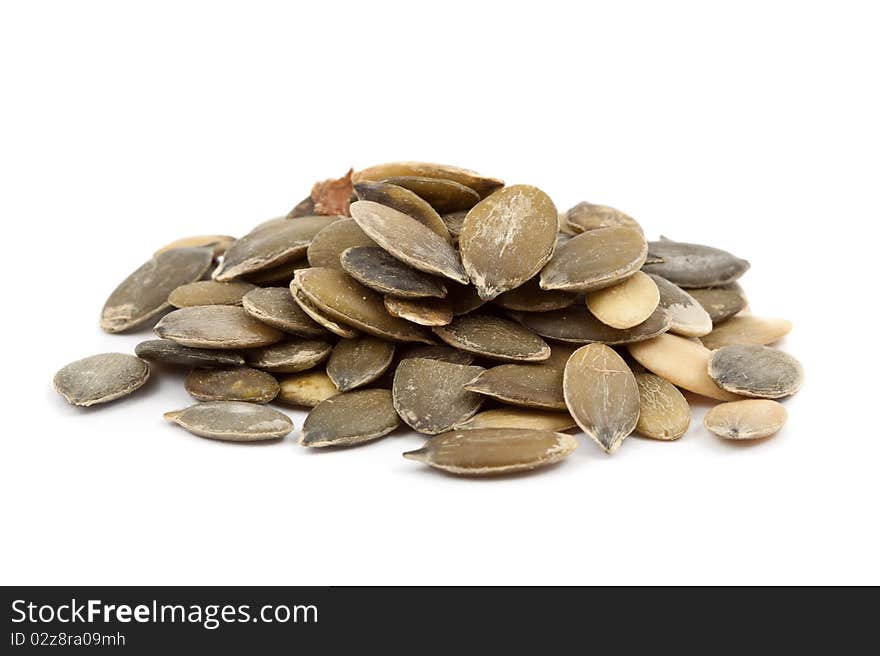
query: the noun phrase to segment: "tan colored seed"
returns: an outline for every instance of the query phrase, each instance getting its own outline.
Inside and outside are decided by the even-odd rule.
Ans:
[[[711,432],[723,438],[731,440],[750,440],[768,437],[778,432],[783,426],[787,418],[787,412],[781,404],[773,400],[757,399],[739,401],[719,404],[710,410],[704,417],[704,425]]]
[[[285,404],[297,406],[314,407],[319,403],[340,393],[324,370],[311,370],[285,376],[279,379],[280,389],[275,401]]]
[[[393,316],[424,326],[441,326],[449,324],[452,320],[453,316],[450,302],[445,299],[431,298],[414,299],[396,298],[392,296],[385,296],[384,303],[386,310]]]
[[[606,227],[622,227],[636,230],[642,234],[642,229],[638,222],[624,213],[612,207],[582,202],[569,209],[565,216],[565,223],[571,230],[575,234]]]
[[[703,289],[690,289],[689,294],[698,301],[703,308],[708,312],[714,325],[718,325],[745,309],[747,305],[747,300],[743,291],[738,282],[723,286]]]
[[[279,391],[279,385],[276,379],[270,374],[247,367],[235,367],[227,369],[194,369],[187,375],[184,386],[188,393],[199,401],[242,401],[256,403],[267,403],[276,397]]]
[[[688,402],[679,390],[667,380],[650,373],[640,373],[635,375],[638,388],[640,408],[639,417],[635,430],[640,435],[655,439],[667,441],[676,440],[686,433],[690,424],[691,414]]]
[[[236,306],[200,306],[178,309],[168,314],[159,321],[154,328],[154,332],[161,338],[170,339],[184,346],[223,349],[234,349],[258,347],[273,344],[283,339],[284,333],[258,321],[246,313],[243,308]]]
[[[436,178],[412,176],[395,176],[386,178],[385,182],[403,187],[415,193],[427,202],[438,212],[442,214],[469,210],[480,201],[480,195],[470,188],[458,182]]]
[[[243,296],[256,287],[252,284],[244,282],[232,282],[226,283],[206,280],[185,284],[172,291],[168,298],[169,304],[176,308],[200,306],[205,305],[241,305]]]
[[[519,428],[552,431],[556,432],[576,428],[576,421],[566,412],[559,412],[527,408],[506,407],[483,411],[478,413],[468,420],[456,426],[456,430],[470,430],[492,428]]]
[[[560,246],[541,272],[540,284],[543,289],[559,289],[571,291],[591,291],[610,286],[634,274],[644,263],[649,249],[641,233],[630,228],[611,227],[590,230],[572,238]]]
[[[639,271],[630,277],[616,285],[592,292],[587,295],[586,302],[592,314],[604,324],[620,330],[632,328],[646,321],[656,310],[660,300],[660,295],[657,285],[648,275]]]
[[[371,336],[364,336],[354,339],[343,339],[334,346],[327,365],[327,374],[338,389],[344,392],[363,386],[376,380],[390,367],[394,357],[395,347],[393,343]]]
[[[342,220],[330,224],[320,231],[309,245],[307,250],[308,264],[313,267],[326,267],[338,269],[342,269],[340,258],[343,252],[349,248],[365,246],[375,246],[375,242],[367,236],[354,220]]]
[[[585,305],[577,304],[565,309],[549,312],[528,313],[524,312],[508,312],[510,317],[545,338],[563,342],[580,344],[593,343],[602,343],[611,345],[631,343],[653,338],[669,330],[670,321],[664,310],[658,309],[645,321],[629,329],[622,330],[614,329],[595,318]]]
[[[299,287],[295,279],[290,282],[291,293],[298,306],[313,320],[324,328],[336,335],[343,338],[354,338],[358,336],[359,332],[349,326],[335,321],[322,311],[306,297]]]
[[[321,337],[327,335],[326,330],[306,313],[294,299],[290,289],[286,287],[255,288],[243,297],[242,305],[245,311],[250,315],[263,323],[288,333],[304,337]]]
[[[741,315],[732,317],[701,338],[706,347],[713,350],[726,346],[741,344],[769,345],[778,341],[790,332],[793,326],[788,320],[773,318],[765,318],[748,315]]]
[[[559,367],[541,364],[527,365],[508,364],[493,367],[485,371],[465,386],[467,390],[492,397],[505,403],[532,408],[538,408],[564,410],[566,405],[563,393],[563,367]]]
[[[307,447],[351,446],[378,439],[396,429],[400,424],[400,420],[392,405],[391,392],[383,389],[370,389],[343,393],[332,397],[320,403],[312,409],[304,423],[300,444]]]
[[[68,364],[55,374],[53,381],[56,391],[71,405],[86,407],[109,402],[129,395],[147,382],[150,376],[150,364],[139,358],[128,354],[116,353],[105,353],[88,357]]]
[[[222,256],[231,245],[236,241],[235,237],[224,235],[198,235],[179,239],[167,244],[155,252],[154,256],[159,255],[170,250],[181,248],[194,248],[211,247],[214,258]]]
[[[659,289],[659,305],[666,313],[670,321],[670,332],[683,336],[693,338],[700,337],[709,333],[713,327],[711,316],[693,296],[679,287],[661,277],[652,274],[651,277]]]
[[[454,181],[471,188],[483,197],[505,184],[502,180],[484,176],[469,170],[447,165],[422,162],[395,162],[376,165],[357,172],[353,175],[354,182],[366,180],[382,180],[392,177],[402,176],[409,177],[423,177]]]
[[[244,354],[248,365],[254,368],[272,372],[287,373],[294,373],[313,368],[328,358],[332,349],[329,343],[318,340],[297,339],[283,343],[260,348],[248,349]]]
[[[165,413],[164,418],[179,425],[192,434],[212,439],[237,442],[248,442],[278,439],[288,434],[293,428],[293,423],[286,415],[271,408],[259,404],[236,401],[216,401],[197,404],[184,409]]]
[[[445,432],[474,415],[483,403],[484,397],[463,389],[466,384],[485,370],[481,367],[452,364],[437,360],[410,358],[402,361],[395,372],[393,384],[393,403],[395,409],[403,421],[418,432],[434,435]]]
[[[550,355],[550,348],[539,336],[524,326],[491,315],[479,314],[469,314],[455,318],[448,326],[439,326],[432,329],[436,335],[446,343],[454,347],[474,354],[492,359],[515,362],[535,362],[546,360]]]
[[[427,202],[415,193],[406,188],[385,182],[360,182],[354,186],[359,200],[372,201],[394,209],[414,219],[451,244],[452,238],[443,220],[436,210]]]

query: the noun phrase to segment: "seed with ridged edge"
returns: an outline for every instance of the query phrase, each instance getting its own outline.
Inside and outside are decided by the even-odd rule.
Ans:
[[[548,431],[520,428],[486,428],[471,430],[455,430],[432,438],[420,449],[404,453],[404,457],[422,462],[432,467],[460,475],[497,475],[531,470],[558,462],[574,452],[578,445],[575,436]]]
[[[147,362],[132,355],[119,353],[105,353],[92,356],[70,363],[58,371],[54,376],[53,383],[56,390],[71,405],[85,407],[105,403],[127,396],[145,384],[150,376],[150,368]]]
[[[403,421],[418,432],[435,435],[450,430],[453,426],[466,420],[475,414],[483,403],[484,397],[464,389],[464,385],[484,371],[483,367],[452,364],[436,360],[411,358],[403,360],[398,366],[393,380],[393,403],[395,409]]]
[[[285,332],[303,337],[321,337],[327,334],[326,330],[316,322],[296,303],[291,292],[288,287],[271,287],[255,289],[249,292],[243,297],[242,302],[243,307],[246,312],[261,322]]]
[[[642,323],[650,317],[659,305],[660,295],[657,285],[648,275],[638,271],[627,279],[613,286],[592,292],[587,295],[586,302],[592,314],[604,324],[620,330],[629,329]]]
[[[392,296],[385,296],[384,303],[386,310],[393,316],[424,326],[441,326],[449,324],[453,318],[451,303],[445,299],[432,298],[410,299],[396,298]]]
[[[634,274],[644,264],[648,251],[648,246],[641,233],[630,228],[610,227],[587,231],[574,237],[558,247],[553,256],[541,272],[540,284],[543,289],[559,289],[571,291],[592,291],[613,285]]]
[[[723,250],[703,245],[678,242],[663,238],[659,241],[649,242],[649,255],[654,263],[646,264],[644,268],[645,272],[659,275],[682,288],[703,288],[724,285],[735,281],[749,269],[749,263]]]
[[[787,320],[775,318],[766,318],[748,315],[732,317],[701,338],[706,347],[713,350],[726,346],[741,344],[748,344],[767,345],[777,342],[790,332],[793,325]]]
[[[135,354],[140,358],[165,364],[194,367],[239,366],[245,364],[243,356],[239,353],[226,350],[206,349],[187,347],[167,339],[152,339],[138,344],[135,348]]]
[[[561,412],[527,408],[505,407],[479,412],[471,418],[455,427],[458,430],[471,430],[489,428],[522,428],[539,430],[560,431],[576,428],[576,421],[566,412]]]
[[[452,238],[443,220],[436,210],[427,202],[412,191],[403,187],[385,182],[361,182],[354,186],[359,200],[372,201],[394,209],[414,219],[451,244]]]
[[[757,399],[749,399],[740,401],[719,404],[710,410],[704,417],[704,425],[711,432],[723,438],[731,440],[750,440],[768,437],[778,432],[783,426],[787,418],[787,412],[781,404],[773,400]]]
[[[699,302],[689,293],[663,278],[652,274],[651,278],[657,286],[659,293],[659,305],[666,313],[670,321],[670,332],[687,337],[700,337],[709,333],[713,329],[712,319]]]
[[[199,235],[179,239],[167,244],[155,252],[154,256],[174,249],[185,248],[196,248],[209,247],[212,249],[213,257],[220,257],[236,241],[235,237],[224,235]]]
[[[414,176],[393,176],[385,179],[385,182],[405,188],[415,193],[427,202],[438,212],[442,214],[469,210],[480,201],[480,195],[469,187],[453,180]]]
[[[655,439],[667,441],[676,440],[686,433],[690,424],[691,414],[689,405],[683,394],[673,385],[664,379],[654,374],[645,372],[636,374],[640,405],[639,418],[635,430],[640,435]]]
[[[612,207],[585,202],[581,202],[569,209],[565,215],[565,224],[576,234],[605,227],[622,227],[634,229],[641,233],[642,229],[638,222],[624,213]]]
[[[308,264],[313,267],[325,267],[342,269],[340,258],[343,252],[349,248],[365,246],[375,246],[375,242],[367,236],[355,221],[349,219],[335,222],[327,226],[316,235],[309,245],[307,250]]]
[[[734,345],[721,348],[713,352],[709,359],[708,370],[710,377],[722,388],[736,394],[749,397],[775,399],[786,397],[796,393],[802,385],[804,375],[802,366],[793,356],[779,350],[759,345]]]
[[[187,375],[184,386],[189,394],[200,401],[243,401],[255,403],[267,403],[277,396],[279,389],[278,381],[270,374],[247,367],[236,367],[227,369],[194,369]]]
[[[400,424],[400,419],[394,409],[390,391],[382,389],[369,389],[343,393],[332,397],[320,403],[312,409],[304,423],[300,444],[307,447],[351,446],[378,439],[396,429]]]
[[[327,364],[327,374],[332,381],[339,390],[345,392],[370,383],[382,376],[392,363],[396,346],[391,342],[371,336],[363,336],[355,339],[344,339],[338,342],[334,347]]]
[[[280,403],[297,406],[313,407],[330,397],[337,395],[339,391],[324,370],[311,370],[285,376],[279,379],[280,389],[275,401]]]
[[[505,319],[486,314],[468,314],[454,319],[449,325],[434,327],[433,332],[450,346],[487,358],[513,362],[536,362],[546,360],[550,355],[550,348],[539,336],[527,328]]]
[[[489,368],[465,386],[467,390],[492,397],[505,403],[532,408],[538,408],[564,410],[566,405],[563,393],[563,368],[541,364],[528,365],[520,364],[508,364]]]
[[[644,322],[626,330],[613,329],[595,318],[585,306],[579,303],[565,309],[549,312],[532,313],[522,312],[508,312],[509,316],[531,330],[545,338],[576,344],[603,343],[612,345],[632,343],[653,338],[669,330],[670,321],[664,310],[658,309]]]
[[[312,368],[324,361],[329,357],[332,347],[329,343],[319,340],[296,339],[290,341],[265,347],[250,349],[244,353],[248,365],[254,368],[272,372],[287,373],[294,373]]]
[[[406,161],[386,163],[372,166],[352,174],[352,180],[356,182],[367,180],[382,180],[396,176],[434,178],[453,181],[471,188],[483,197],[505,184],[502,180],[481,175],[473,171],[453,166],[425,162]]]
[[[244,442],[262,441],[278,439],[290,433],[293,428],[293,423],[286,415],[271,408],[259,404],[236,401],[217,401],[197,404],[184,409],[165,413],[164,418],[179,425],[189,432],[199,436],[223,441]]]
[[[385,250],[376,246],[365,246],[348,249],[342,254],[340,260],[342,269],[361,284],[382,294],[403,298],[425,298],[429,297],[444,298],[447,293],[447,288],[441,279],[412,268],[392,256]]]
[[[201,348],[234,349],[265,346],[278,342],[284,337],[284,333],[253,318],[243,308],[236,306],[200,306],[178,309],[168,314],[155,325],[154,331],[159,337],[170,339],[182,345]]]
[[[241,305],[243,296],[256,287],[252,284],[245,282],[219,282],[211,280],[204,280],[183,285],[173,290],[168,298],[168,302],[176,308],[210,305]]]
[[[691,289],[689,293],[708,313],[714,325],[718,325],[742,311],[747,305],[747,300],[741,286],[737,283],[732,283],[728,285],[703,289]]]

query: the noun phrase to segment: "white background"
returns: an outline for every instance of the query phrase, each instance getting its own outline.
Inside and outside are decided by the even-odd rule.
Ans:
[[[880,441],[876,427],[876,268],[880,134],[878,17],[869,2],[642,3],[456,2],[433,3],[4,2],[0,11],[0,216],[2,220],[3,331],[0,579],[7,584],[837,583],[880,583],[877,512]],[[563,209],[583,199],[617,206],[640,220],[649,234],[718,245],[752,261],[743,281],[755,314],[789,318],[796,328],[781,346],[801,359],[809,377],[802,393],[787,403],[790,422],[776,438],[746,446],[723,443],[701,428],[704,406],[696,406],[692,430],[676,444],[631,438],[610,458],[588,441],[563,465],[534,475],[487,481],[450,478],[399,456],[423,440],[403,432],[362,448],[316,453],[300,448],[292,437],[264,447],[226,444],[194,437],[162,420],[162,412],[190,404],[179,377],[163,374],[130,399],[86,412],[68,406],[50,388],[53,372],[68,362],[100,351],[128,351],[151,334],[105,335],[96,327],[99,310],[112,288],[163,243],[191,233],[244,233],[256,223],[288,211],[318,179],[399,158],[446,162],[543,188]]]

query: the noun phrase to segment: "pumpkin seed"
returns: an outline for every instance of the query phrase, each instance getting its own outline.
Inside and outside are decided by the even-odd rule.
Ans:
[[[210,247],[214,258],[222,256],[231,245],[236,241],[235,237],[223,235],[198,235],[179,239],[167,244],[155,252],[154,257],[170,250],[181,248],[195,248]]]
[[[803,369],[799,362],[792,356],[779,350],[759,345],[734,345],[724,347],[712,352],[708,365],[709,376],[722,388],[733,393],[749,397],[776,399],[792,395],[799,390],[803,382]]]
[[[454,364],[469,365],[473,363],[474,359],[473,355],[444,344],[442,345],[436,345],[418,346],[410,348],[402,355],[401,359],[412,358],[421,358],[438,360]]]
[[[60,369],[54,376],[53,383],[56,390],[71,405],[87,407],[112,401],[127,396],[145,384],[150,376],[150,368],[147,362],[129,354],[113,353],[103,353],[75,361]]]
[[[660,301],[660,295],[657,284],[648,275],[639,271],[623,281],[610,287],[591,292],[587,295],[586,302],[592,314],[604,324],[620,330],[632,328],[646,321],[656,310]]]
[[[569,209],[565,216],[565,223],[576,234],[606,227],[620,227],[633,229],[643,234],[640,224],[628,215],[612,207],[585,202],[581,202]]]
[[[396,258],[416,269],[429,273],[443,276],[464,284],[469,283],[457,253],[448,242],[414,219],[392,208],[370,201],[357,201],[351,205],[352,217],[370,238]]]
[[[327,268],[312,268],[297,272],[294,281],[307,299],[321,311],[335,321],[339,321],[373,335],[382,338],[400,341],[432,342],[421,328],[387,313],[382,297],[353,280],[343,272]]]
[[[639,396],[639,416],[635,431],[642,436],[665,441],[676,440],[686,433],[690,424],[691,416],[689,404],[681,392],[667,380],[650,373],[640,373],[635,375]]]
[[[474,415],[483,403],[484,397],[464,389],[466,384],[485,370],[481,367],[452,364],[437,360],[407,358],[398,365],[393,382],[393,405],[401,419],[416,431],[433,435],[445,432]]]
[[[453,316],[459,316],[467,314],[483,306],[487,301],[483,300],[479,295],[476,288],[472,285],[447,284],[447,298],[452,305]]]
[[[261,286],[287,286],[297,270],[310,267],[307,259],[301,257],[268,269],[263,270],[243,276],[242,280]]]
[[[561,461],[577,448],[577,439],[569,434],[520,428],[487,428],[472,430],[456,430],[432,438],[420,449],[404,453],[404,457],[422,462],[432,467],[460,475],[497,475],[531,470]]]
[[[256,287],[252,284],[244,282],[231,282],[227,283],[210,280],[204,280],[183,285],[173,290],[168,298],[169,304],[176,308],[200,306],[205,305],[241,305],[243,296]]]
[[[550,259],[555,247],[557,231],[557,211],[549,196],[535,187],[524,185],[516,185],[499,190],[480,202],[470,210],[464,222],[459,241],[463,266],[482,299],[490,300],[502,293],[518,287],[536,275]]]
[[[427,202],[415,193],[406,188],[385,182],[362,182],[355,185],[355,190],[359,200],[372,201],[394,209],[414,219],[451,244],[452,238],[444,222],[436,210]]]
[[[228,369],[193,369],[185,379],[185,388],[190,395],[201,401],[243,401],[255,403],[267,403],[276,397],[280,388],[276,379],[270,374],[247,367],[236,367]]]
[[[784,319],[758,317],[749,315],[741,315],[732,317],[701,338],[706,347],[713,350],[726,346],[741,344],[767,345],[778,341],[792,330],[792,324]]]
[[[715,248],[697,244],[684,243],[666,239],[649,242],[649,254],[660,262],[645,265],[644,271],[658,275],[683,288],[703,288],[729,284],[741,277],[749,268],[749,263],[725,251]]]
[[[339,391],[346,392],[374,381],[384,374],[393,361],[395,347],[393,343],[370,336],[364,336],[359,338],[342,340],[334,346],[327,365],[327,374]]]
[[[465,389],[497,399],[505,403],[532,408],[538,408],[564,410],[567,406],[563,394],[563,368],[546,365],[529,365],[507,364],[490,368],[465,385]]]
[[[211,349],[204,349],[187,347],[167,339],[152,339],[138,344],[135,348],[135,354],[140,358],[165,364],[198,367],[240,366],[245,364],[243,356],[236,352]]]
[[[708,375],[708,363],[712,352],[703,346],[682,337],[666,334],[646,341],[630,344],[628,348],[631,355],[644,367],[678,387],[711,398],[723,401],[738,400],[738,396],[720,388]]]
[[[710,410],[704,417],[704,425],[711,432],[723,438],[731,440],[750,440],[768,437],[778,432],[783,426],[787,418],[787,413],[784,407],[776,401],[761,399],[750,399],[739,401],[719,404]]]
[[[470,314],[455,318],[449,325],[435,327],[431,330],[446,343],[454,347],[474,354],[492,359],[515,362],[520,361],[535,362],[545,360],[550,356],[550,348],[539,336],[529,329],[505,319],[485,314]]]
[[[571,306],[575,302],[577,295],[558,290],[541,290],[539,283],[539,278],[536,276],[515,289],[502,293],[494,299],[494,303],[508,310],[528,312],[544,312],[561,309]]]
[[[436,211],[442,214],[469,210],[480,201],[480,195],[469,187],[458,182],[436,178],[413,176],[393,176],[385,179],[385,182],[405,188],[413,192],[430,204]]]
[[[311,216],[316,215],[315,206],[311,196],[311,194],[301,201],[284,217],[288,219],[300,218],[306,216]]]
[[[481,411],[468,420],[456,426],[456,430],[470,430],[492,428],[519,428],[552,431],[561,431],[576,428],[576,421],[566,412],[558,412],[543,410],[509,407]]]
[[[483,176],[472,171],[447,165],[419,162],[392,162],[373,166],[357,172],[352,176],[355,182],[367,180],[382,180],[393,177],[420,177],[435,178],[457,182],[475,190],[482,198],[505,184],[500,179]]]
[[[508,315],[529,329],[546,338],[564,342],[584,344],[589,343],[602,343],[611,345],[631,343],[653,338],[669,330],[670,321],[665,312],[659,308],[644,322],[626,330],[614,329],[595,318],[585,306],[578,304],[566,309],[541,313],[508,312]]]
[[[402,298],[446,297],[447,289],[440,279],[412,268],[393,257],[383,249],[375,246],[364,246],[347,249],[341,256],[341,268],[360,283],[380,293]]]
[[[602,344],[590,344],[575,351],[565,365],[563,387],[565,400],[569,411],[580,427],[607,453],[613,453],[635,428],[639,417],[639,394],[635,377],[622,358],[611,348]]]
[[[445,299],[410,299],[396,298],[392,296],[385,296],[384,303],[386,310],[392,315],[420,325],[429,326],[440,326],[449,324],[453,317],[451,304]]]
[[[284,336],[282,332],[258,321],[249,315],[242,307],[213,305],[183,308],[174,311],[164,316],[154,327],[154,332],[160,337],[172,340],[184,346],[221,349],[233,349],[266,346],[280,341]]]
[[[273,372],[286,373],[294,373],[312,368],[329,357],[332,347],[329,343],[318,340],[297,339],[292,341],[260,348],[251,349],[245,352],[245,359],[250,366],[259,369]]]
[[[637,272],[647,258],[648,246],[640,232],[626,227],[608,227],[587,231],[570,239],[559,247],[540,273],[540,284],[543,289],[560,289],[572,291],[593,291],[614,285]]]
[[[136,327],[157,316],[169,308],[168,297],[173,290],[182,285],[200,280],[208,271],[213,260],[212,250],[208,248],[176,248],[164,252],[154,257],[131,274],[113,291],[103,307],[100,324],[102,329],[110,333],[119,333]]]
[[[282,219],[280,223],[258,228],[235,242],[227,251],[223,261],[214,273],[213,278],[219,281],[229,281],[239,277],[272,268],[305,255],[310,242],[323,228],[340,219],[335,216],[313,216],[290,220]]]
[[[377,439],[395,430],[400,424],[400,420],[392,404],[391,392],[383,389],[370,389],[343,393],[324,400],[312,409],[304,423],[300,444],[307,447],[347,446],[359,444]]]
[[[313,267],[326,267],[338,269],[343,269],[340,259],[343,252],[349,248],[365,246],[375,246],[375,244],[353,220],[341,220],[330,224],[320,231],[309,245],[307,250],[308,264]]]
[[[693,289],[688,292],[708,312],[714,325],[718,325],[746,308],[747,301],[743,291],[738,283],[732,283],[728,285],[703,289]]]
[[[290,289],[286,287],[255,288],[243,297],[243,308],[250,315],[261,322],[285,332],[304,337],[321,337],[327,334],[323,327],[312,319],[295,301]]]
[[[463,227],[464,221],[469,211],[460,211],[443,214],[441,216],[448,230],[456,242]]]
[[[670,332],[687,337],[695,338],[708,334],[712,329],[712,319],[709,314],[693,296],[676,285],[659,276],[650,275],[659,290],[659,305],[668,315],[670,322]]]
[[[191,433],[199,436],[217,440],[241,442],[261,441],[281,438],[289,433],[293,428],[293,423],[286,415],[263,405],[238,401],[215,401],[193,405],[184,409],[165,413],[164,418],[179,425]]]
[[[294,300],[305,313],[317,323],[334,334],[343,338],[353,338],[359,336],[359,332],[350,327],[334,321],[313,304],[300,289],[295,279],[290,282],[290,289]]]
[[[299,406],[313,407],[327,399],[340,393],[324,370],[310,370],[286,376],[279,380],[280,390],[275,401],[286,404]]]

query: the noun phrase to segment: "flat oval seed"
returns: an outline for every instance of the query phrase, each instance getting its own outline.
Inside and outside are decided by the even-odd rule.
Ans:
[[[451,303],[445,299],[430,298],[418,299],[410,299],[396,298],[392,296],[385,296],[384,303],[386,310],[393,316],[424,326],[441,326],[449,324],[453,318]]]
[[[459,240],[462,260],[465,270],[483,299],[490,300],[502,293],[518,287],[536,275],[552,256],[556,242],[558,213],[551,199],[540,189],[526,185],[515,185],[497,191],[472,208],[465,219]]]
[[[231,282],[227,283],[203,280],[183,285],[172,291],[168,298],[169,304],[176,308],[200,306],[205,305],[241,305],[243,296],[250,291],[255,289],[255,285],[244,282]]]
[[[349,219],[332,223],[320,231],[308,246],[307,254],[309,265],[313,267],[326,267],[338,269],[343,269],[340,259],[343,252],[349,248],[365,246],[375,246],[375,242],[367,236],[355,221]]]
[[[669,330],[670,322],[665,312],[659,308],[643,323],[626,330],[617,330],[597,320],[584,305],[577,304],[565,309],[551,312],[537,313],[508,312],[509,316],[543,337],[564,342],[581,344],[594,343],[602,343],[611,345],[631,343],[653,338]]]
[[[508,310],[530,312],[546,312],[565,308],[570,306],[575,302],[577,295],[558,290],[541,290],[539,283],[539,278],[536,276],[516,288],[502,294],[494,299],[494,303]]]
[[[484,305],[487,301],[483,300],[479,295],[476,288],[472,285],[449,284],[447,287],[447,297],[451,303],[454,316],[459,316],[467,314],[475,310]]]
[[[474,415],[483,403],[484,397],[464,389],[466,384],[485,370],[481,367],[452,364],[436,360],[410,358],[402,361],[398,366],[393,383],[393,405],[401,419],[416,431],[433,435],[445,432]]]
[[[436,178],[413,176],[395,176],[385,179],[385,182],[405,188],[415,193],[427,202],[438,212],[442,214],[469,210],[480,201],[480,195],[469,187],[455,181]]]
[[[306,258],[301,257],[271,268],[263,270],[245,276],[241,279],[260,286],[287,286],[297,270],[310,267],[309,263]]]
[[[591,291],[610,286],[634,274],[643,264],[647,256],[648,247],[641,233],[630,228],[610,227],[591,230],[576,236],[559,246],[551,259],[541,272],[540,281],[542,289],[560,289],[572,291]]]
[[[747,305],[747,300],[743,291],[738,283],[732,283],[728,285],[704,289],[691,289],[689,292],[709,314],[714,325],[718,325],[743,310]]]
[[[646,321],[658,307],[660,300],[660,293],[656,284],[648,275],[639,271],[630,277],[616,285],[592,292],[587,295],[586,302],[592,314],[604,324],[620,330],[632,328]]]
[[[613,453],[634,430],[639,416],[639,394],[635,377],[622,358],[610,347],[600,344],[590,344],[575,351],[569,359],[565,367],[563,386],[565,399],[569,411],[582,429],[608,454]]]
[[[312,407],[333,396],[338,395],[339,391],[324,370],[311,370],[289,375],[280,379],[280,391],[274,401],[290,405]]]
[[[681,392],[667,380],[647,372],[636,374],[636,381],[638,388],[640,409],[639,416],[635,431],[642,436],[665,441],[676,440],[686,433],[690,425],[691,415],[689,404]]]
[[[361,284],[380,293],[401,298],[424,298],[429,297],[444,298],[448,289],[440,279],[412,268],[392,256],[382,248],[375,246],[365,246],[348,249],[341,255],[341,268]]]
[[[181,426],[189,432],[202,437],[226,441],[247,442],[277,439],[287,435],[293,428],[293,423],[286,415],[263,405],[236,401],[217,401],[197,404],[184,409],[165,413],[164,418]]]
[[[204,349],[187,347],[167,339],[154,339],[139,343],[135,348],[135,354],[142,359],[173,365],[196,367],[240,366],[245,364],[243,356],[236,352],[211,349]]]
[[[642,366],[670,382],[676,386],[707,397],[723,401],[738,400],[738,396],[721,389],[708,375],[708,364],[711,352],[703,346],[682,337],[666,334],[649,340],[629,345],[629,352]]]
[[[802,385],[804,375],[802,366],[794,357],[776,349],[758,345],[734,345],[721,348],[711,353],[708,365],[709,376],[722,388],[733,393],[749,397],[775,399],[786,397],[796,393]]]
[[[155,252],[154,256],[159,255],[170,250],[181,248],[194,248],[211,247],[214,258],[222,256],[230,246],[236,241],[235,237],[224,235],[198,235],[179,239],[167,244]]]
[[[704,417],[704,425],[711,432],[723,438],[731,440],[750,440],[768,437],[779,431],[783,426],[787,418],[787,413],[784,407],[776,401],[760,399],[750,399],[739,401],[719,404],[710,410]]]
[[[713,326],[711,317],[697,300],[693,296],[676,285],[659,276],[650,275],[659,290],[659,305],[666,313],[670,321],[670,332],[687,337],[701,337],[711,332]]]
[[[160,337],[172,340],[184,346],[221,349],[234,349],[264,346],[278,342],[284,337],[283,333],[258,321],[246,313],[243,308],[235,306],[201,306],[178,309],[168,314],[159,321],[154,328],[154,332]]]
[[[702,288],[728,284],[735,281],[747,271],[750,266],[748,262],[720,249],[701,245],[678,242],[666,239],[649,242],[649,253],[652,259],[660,261],[645,265],[644,271],[659,275],[682,288]]]
[[[775,318],[765,318],[748,315],[732,317],[701,338],[706,347],[713,350],[726,346],[741,344],[748,344],[767,345],[778,341],[792,330],[792,324],[787,320]]]
[[[222,263],[213,274],[214,280],[227,281],[252,273],[269,269],[288,261],[296,259],[306,254],[307,247],[312,240],[323,228],[340,219],[335,216],[312,216],[291,220],[283,219],[277,223],[257,228],[234,243],[227,252]]]
[[[566,412],[558,412],[534,409],[508,407],[481,411],[468,420],[456,426],[456,430],[471,430],[491,428],[517,428],[552,431],[562,431],[576,427],[576,421]]]
[[[531,470],[558,462],[572,453],[577,447],[576,437],[567,434],[541,430],[508,428],[487,428],[472,430],[456,430],[432,438],[419,450],[403,453],[404,457],[422,462],[432,467],[460,475],[495,475]]]
[[[296,303],[291,292],[288,287],[257,288],[247,293],[243,298],[242,304],[245,311],[250,315],[261,322],[285,332],[304,337],[321,337],[327,334],[324,328],[316,322]]]
[[[624,213],[612,207],[585,202],[581,202],[569,209],[565,216],[567,226],[576,234],[606,227],[621,227],[633,229],[643,234],[642,228],[638,222]]]
[[[545,360],[550,356],[550,349],[544,340],[527,328],[507,320],[484,314],[469,314],[454,319],[449,325],[433,328],[434,333],[446,343],[454,347],[474,354],[492,359],[516,362],[520,361],[533,362]]]
[[[349,391],[372,382],[382,376],[392,363],[394,357],[395,347],[393,343],[371,336],[364,336],[359,338],[342,340],[335,345],[329,359],[327,366],[327,374],[338,389],[343,392]]]
[[[317,323],[326,329],[338,336],[344,338],[353,338],[359,336],[358,332],[349,326],[336,322],[320,310],[311,302],[301,290],[295,279],[290,282],[291,293],[295,301],[305,313]]]
[[[71,405],[87,407],[108,402],[127,396],[145,384],[150,377],[150,368],[147,362],[129,354],[113,353],[105,353],[92,356],[70,363],[58,371],[54,376],[53,383],[56,390]]]
[[[186,378],[184,386],[188,393],[199,401],[242,401],[256,403],[267,403],[276,397],[280,389],[277,380],[270,374],[247,367],[236,367],[228,369],[193,369]]]
[[[372,201],[394,209],[414,219],[451,244],[452,238],[444,222],[436,210],[427,202],[415,193],[406,188],[385,182],[363,182],[355,184],[355,190],[359,200]]]
[[[353,175],[352,180],[356,182],[367,180],[381,180],[397,176],[435,178],[457,182],[475,190],[482,198],[505,184],[502,180],[481,175],[472,171],[453,166],[430,163],[409,161],[388,163],[376,165],[357,172]]]
[[[325,341],[301,339],[261,348],[251,349],[244,353],[247,363],[252,367],[266,371],[284,373],[294,373],[313,368],[328,358],[332,349],[331,345]]]
[[[421,358],[438,360],[454,364],[469,365],[473,363],[474,359],[474,355],[444,344],[442,345],[430,345],[413,347],[409,349],[401,356],[401,360],[409,358]]]
[[[213,260],[212,250],[208,248],[177,248],[161,253],[144,264],[131,274],[113,291],[103,307],[100,323],[102,329],[110,333],[118,333],[136,327],[161,313],[169,308],[168,297],[173,290],[182,285],[200,280],[209,269]]]
[[[343,272],[327,268],[312,268],[297,272],[294,282],[309,301],[316,305],[319,310],[334,320],[339,321],[373,335],[382,338],[400,341],[432,342],[421,328],[401,319],[391,316],[385,309],[382,297],[353,280]]]
[[[339,394],[319,403],[309,414],[304,423],[300,444],[307,447],[350,446],[374,440],[388,434],[400,425],[400,420],[392,404],[391,392],[383,389],[369,389]]]
[[[546,365],[521,365],[510,364],[494,367],[485,371],[465,386],[467,390],[492,397],[505,403],[532,408],[538,408],[564,410],[566,405],[563,393],[563,368]]]

